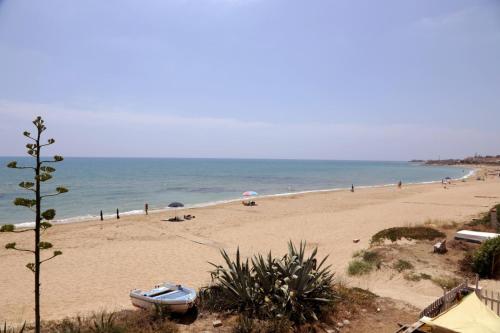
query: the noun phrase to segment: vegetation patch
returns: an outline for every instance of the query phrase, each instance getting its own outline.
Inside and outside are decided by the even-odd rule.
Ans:
[[[331,313],[333,315],[324,321],[334,323],[338,321],[338,319],[343,319],[348,318],[356,314],[360,313],[362,309],[372,311],[376,311],[377,307],[377,295],[367,290],[355,287],[351,289],[342,283],[337,283],[334,288],[338,297],[335,302],[335,313]]]
[[[415,267],[411,263],[405,260],[401,259],[398,260],[398,261],[393,264],[393,268],[397,270],[399,272],[401,272],[405,270],[413,269]]]
[[[419,240],[433,240],[437,238],[444,238],[445,234],[442,232],[432,228],[423,226],[418,226],[416,227],[396,227],[385,229],[379,232],[372,236],[371,243],[373,244],[380,243],[387,239],[393,242],[397,241],[404,238],[408,239]]]
[[[5,224],[0,227],[0,232],[13,232],[15,230],[15,226],[11,224]]]
[[[413,272],[408,272],[403,274],[404,279],[409,281],[416,282],[420,281],[422,279],[420,275]]]
[[[292,331],[292,322],[285,318],[276,318],[269,320],[260,320],[253,318],[248,317],[245,315],[239,315],[238,319],[232,331],[234,333],[287,333]]]
[[[354,259],[349,263],[347,271],[349,275],[353,276],[358,275],[363,275],[368,273],[372,271],[373,267],[373,265],[368,262],[364,261],[365,260]]]
[[[45,322],[42,327],[42,333],[141,333],[174,333],[179,332],[176,324],[169,319],[167,314],[158,309],[153,311],[138,310],[132,311],[128,310],[117,312],[110,312],[102,311],[87,317],[66,318],[62,320]]]
[[[3,326],[4,327],[0,326],[0,333],[24,333],[26,328],[26,322],[19,328],[18,329],[8,326],[6,322],[4,322]]]
[[[333,288],[333,274],[328,266],[323,266],[327,257],[318,262],[316,258],[317,248],[307,257],[305,252],[306,243],[301,242],[298,248],[289,242],[288,253],[280,258],[273,257],[270,252],[266,257],[259,254],[250,259],[242,260],[238,249],[235,260],[231,259],[225,251],[221,251],[226,267],[214,264],[215,269],[211,272],[212,284],[200,290],[200,299],[201,307],[213,311],[223,311],[243,314],[248,317],[264,320],[269,320],[275,318],[285,318],[295,324],[301,324],[318,320],[319,316],[331,309],[335,296]]]
[[[495,237],[497,238],[490,239],[484,242],[479,248],[472,256],[472,267],[474,271],[480,275],[480,277],[494,278],[498,269],[500,265],[500,237]]]
[[[381,262],[382,262],[381,257],[378,252],[369,250],[362,251],[361,256],[361,257],[364,261],[369,263],[377,267],[378,268],[380,268]]]
[[[455,277],[447,276],[440,276],[438,277],[432,277],[431,281],[442,288],[449,290],[455,287],[462,282],[461,281],[461,280]]]
[[[354,259],[349,263],[347,271],[349,275],[361,275],[369,273],[375,266],[378,270],[380,268],[382,261],[380,254],[376,251],[372,250],[361,250],[354,253],[353,256]]]
[[[467,223],[466,226],[482,231],[489,231],[487,230],[496,231],[500,231],[500,204],[498,204],[493,207],[497,210],[497,222],[498,222],[496,230],[495,229],[491,227],[491,220],[490,213],[489,211],[482,214],[481,214],[479,218],[474,219],[470,222]]]
[[[432,278],[432,276],[428,274],[424,273],[406,272],[408,273],[404,273],[403,277],[407,280],[410,281],[417,282],[421,280],[431,280]]]

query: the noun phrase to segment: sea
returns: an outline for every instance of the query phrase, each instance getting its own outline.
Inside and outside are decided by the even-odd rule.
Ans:
[[[43,184],[43,191],[50,194],[56,186],[62,185],[68,188],[69,192],[59,196],[44,199],[42,209],[55,208],[57,212],[55,221],[59,223],[78,222],[98,217],[101,209],[105,215],[114,215],[117,208],[122,215],[143,213],[144,206],[147,202],[150,210],[167,208],[171,202],[180,202],[189,207],[205,206],[241,199],[244,191],[256,191],[259,196],[283,195],[301,192],[336,190],[350,188],[352,184],[357,188],[372,186],[394,185],[401,180],[403,184],[440,181],[446,177],[459,179],[467,176],[472,170],[454,167],[434,166],[408,162],[380,161],[291,160],[251,159],[203,159],[171,158],[67,158],[62,162],[54,164],[56,171],[53,179]],[[29,224],[34,220],[33,212],[26,208],[13,206],[13,200],[17,197],[28,197],[33,194],[18,187],[19,182],[32,180],[32,174],[27,170],[10,169],[4,166],[12,160],[17,160],[19,165],[30,165],[34,161],[28,157],[0,157],[0,224]]]

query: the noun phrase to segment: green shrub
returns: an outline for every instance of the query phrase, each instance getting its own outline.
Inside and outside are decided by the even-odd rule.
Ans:
[[[429,227],[420,226],[416,227],[396,227],[385,229],[379,232],[372,236],[371,243],[373,244],[382,242],[386,239],[394,242],[403,238],[417,240],[433,240],[437,238],[444,238],[446,235],[440,231]]]
[[[369,273],[373,268],[372,264],[366,261],[362,260],[354,259],[349,263],[347,271],[349,275],[353,276],[356,275],[361,275]]]
[[[476,218],[465,224],[468,226],[473,226],[486,225],[486,226],[490,225],[490,214],[488,213],[484,213],[478,218]]]
[[[377,252],[368,250],[365,250],[362,255],[362,259],[367,262],[377,266],[378,267],[380,266],[381,260],[380,256]]]
[[[393,264],[393,268],[400,272],[405,271],[403,270],[413,269],[414,267],[411,263],[405,260],[401,259],[398,260],[398,261]]]
[[[318,264],[316,259],[317,249],[313,250],[310,256],[306,257],[305,253],[306,243],[301,242],[298,249],[290,242],[288,248],[288,253],[281,258],[273,258],[270,252],[265,258],[261,255],[256,255],[250,260],[242,261],[238,249],[235,260],[231,260],[225,251],[220,251],[227,267],[211,264],[216,268],[211,273],[213,285],[200,289],[200,295],[201,306],[215,311],[229,311],[244,314],[249,317],[262,319],[283,318],[298,323],[302,323],[314,320],[325,311],[325,305],[331,304],[335,296],[332,287],[333,275],[330,271],[330,267],[324,267],[326,257]]]
[[[493,278],[495,270],[495,264],[498,265],[500,264],[500,237],[495,237],[497,238],[490,239],[484,242],[480,247],[473,255],[473,259],[472,266],[474,271],[480,275],[480,277],[484,277]]]
[[[11,224],[5,224],[0,227],[0,232],[11,232],[15,230],[15,226]]]
[[[349,275],[360,275],[369,273],[373,269],[374,265],[378,269],[381,267],[382,260],[378,252],[371,250],[359,250],[353,254],[353,257],[358,259],[353,260],[349,263],[348,270],[347,269]]]

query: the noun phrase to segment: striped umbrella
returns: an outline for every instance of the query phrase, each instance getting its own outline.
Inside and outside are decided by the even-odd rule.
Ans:
[[[255,196],[259,195],[258,194],[257,192],[253,191],[246,191],[245,193],[244,191],[242,195],[246,197]]]

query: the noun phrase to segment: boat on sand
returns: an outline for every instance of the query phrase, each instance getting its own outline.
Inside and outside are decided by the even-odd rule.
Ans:
[[[151,309],[159,306],[170,312],[177,313],[185,313],[190,309],[194,307],[197,296],[195,290],[186,286],[173,284],[166,282],[156,286],[152,289],[147,291],[135,289],[130,292],[131,301],[134,306],[144,309]]]

